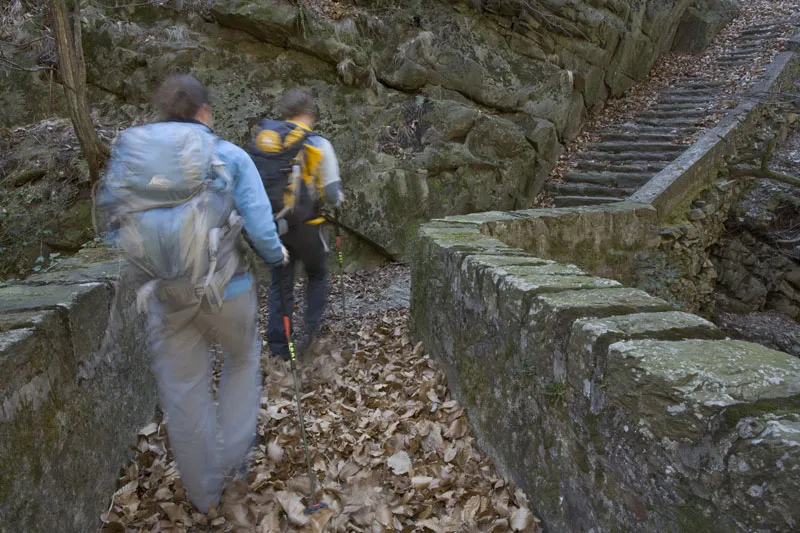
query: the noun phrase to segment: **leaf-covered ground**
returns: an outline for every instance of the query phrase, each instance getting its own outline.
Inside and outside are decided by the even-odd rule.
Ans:
[[[102,532],[254,531],[259,533],[292,531],[369,532],[474,532],[539,531],[539,522],[530,512],[525,494],[498,475],[489,459],[477,447],[463,409],[451,398],[444,376],[419,343],[415,345],[409,335],[407,302],[408,268],[392,266],[370,274],[360,273],[346,276],[347,322],[342,321],[339,278],[333,282],[324,353],[302,363],[302,398],[314,472],[321,483],[317,494],[330,508],[310,517],[302,514],[309,492],[289,365],[264,357],[264,383],[258,429],[259,445],[253,453],[246,480],[232,483],[226,490],[219,510],[208,518],[196,512],[188,502],[168,448],[165,423],[155,422],[141,430],[134,458],[125,470],[107,513],[102,516]]]

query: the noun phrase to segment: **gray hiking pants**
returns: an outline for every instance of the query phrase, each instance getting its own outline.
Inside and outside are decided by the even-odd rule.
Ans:
[[[218,505],[226,475],[241,467],[254,440],[258,413],[261,382],[260,359],[261,343],[256,324],[257,310],[255,287],[224,303],[220,313],[210,314],[202,311],[186,326],[172,331],[163,325],[164,314],[169,312],[168,306],[154,298],[149,301],[148,325],[149,341],[153,358],[152,367],[157,381],[161,406],[168,417],[167,429],[171,447],[183,485],[191,502],[203,513],[207,513],[209,504]],[[214,403],[211,390],[212,367],[208,338],[213,329],[216,333],[225,355],[218,395],[218,407]]]

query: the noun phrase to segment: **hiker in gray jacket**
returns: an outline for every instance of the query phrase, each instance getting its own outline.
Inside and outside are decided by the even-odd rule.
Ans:
[[[271,206],[256,168],[246,152],[212,134],[212,110],[207,89],[193,76],[171,75],[158,90],[153,101],[163,121],[121,131],[113,149],[108,172],[99,185],[96,199],[97,211],[106,221],[109,238],[121,249],[140,279],[136,299],[140,310],[147,312],[148,339],[161,405],[166,414],[170,444],[189,500],[203,513],[218,504],[226,477],[244,469],[246,456],[255,439],[261,384],[261,341],[257,326],[257,298],[253,275],[241,245],[240,233],[267,264],[277,266],[288,262],[288,254],[279,239],[271,214]],[[209,355],[209,333],[213,330],[225,353],[216,407],[211,392],[212,362]]]

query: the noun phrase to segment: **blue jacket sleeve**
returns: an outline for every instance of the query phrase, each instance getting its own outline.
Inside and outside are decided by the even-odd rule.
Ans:
[[[266,262],[273,265],[282,263],[283,259],[282,247],[273,218],[272,208],[255,165],[249,156],[237,146],[233,176],[235,181],[234,200],[237,210],[242,217],[248,241],[262,259]]]

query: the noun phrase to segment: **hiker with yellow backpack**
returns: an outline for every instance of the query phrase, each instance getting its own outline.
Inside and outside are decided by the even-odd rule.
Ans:
[[[328,276],[326,263],[328,247],[323,227],[325,220],[321,215],[321,206],[326,203],[338,208],[343,198],[338,163],[334,149],[329,141],[312,130],[318,115],[318,108],[312,94],[296,88],[284,94],[279,103],[280,120],[263,119],[252,129],[249,153],[259,171],[270,202],[281,241],[289,252],[290,262],[286,265],[272,265],[271,270],[271,283],[269,291],[269,318],[266,332],[271,355],[289,360],[289,342],[282,317],[291,317],[293,308],[293,284],[295,261],[300,259],[307,275],[305,326],[299,349],[301,354],[312,350],[326,305]]]

